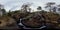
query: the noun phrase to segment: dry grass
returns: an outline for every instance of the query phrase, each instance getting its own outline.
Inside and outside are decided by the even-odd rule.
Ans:
[[[6,16],[2,17],[0,17],[0,23],[1,21],[0,26],[1,27],[2,27],[13,24],[14,22],[15,24],[15,20],[13,18]]]

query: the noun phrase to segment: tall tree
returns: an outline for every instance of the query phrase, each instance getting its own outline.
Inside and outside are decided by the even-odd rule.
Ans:
[[[0,9],[4,9],[4,5],[0,4]]]
[[[42,10],[41,6],[38,6],[37,10]]]
[[[6,13],[5,9],[1,9],[2,13],[5,14],[6,14]]]
[[[30,4],[26,3],[28,4],[23,4],[21,8],[22,10],[20,11],[25,12],[29,11],[27,10],[31,11],[30,5],[32,4]]]
[[[53,12],[56,12],[56,8],[58,7],[54,7],[52,8]]]
[[[6,13],[5,8],[4,10],[4,5],[0,4],[0,14],[1,16]]]
[[[60,8],[58,8],[58,11],[60,11]]]
[[[56,6],[59,7],[58,10],[59,12],[60,10],[60,4]]]
[[[50,13],[51,12],[51,8],[53,4],[54,6],[55,2],[48,2],[45,7],[46,8],[50,7],[49,8]]]

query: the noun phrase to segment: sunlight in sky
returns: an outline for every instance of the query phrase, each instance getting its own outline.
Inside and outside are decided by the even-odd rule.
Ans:
[[[0,0],[0,4],[3,4],[6,10],[7,11],[11,10],[14,9],[12,10],[20,9],[23,3],[28,3],[26,2],[33,3],[31,6],[31,8],[36,10],[37,7],[40,6],[44,9],[45,4],[48,2],[55,2],[56,4],[60,4],[60,0]]]

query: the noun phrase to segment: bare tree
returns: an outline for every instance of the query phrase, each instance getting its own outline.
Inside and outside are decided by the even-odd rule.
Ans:
[[[23,4],[21,8],[21,11],[24,12],[28,12],[28,9],[30,13],[31,9],[30,6],[32,5],[28,3],[27,4]]]
[[[53,4],[54,6],[55,2],[48,2],[45,7],[46,8],[50,7],[49,8],[50,13],[51,12],[51,8]]]

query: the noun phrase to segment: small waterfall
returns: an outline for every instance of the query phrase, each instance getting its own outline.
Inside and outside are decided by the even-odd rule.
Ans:
[[[21,23],[22,18],[21,20],[20,18],[20,23],[19,24],[21,27],[22,25],[24,29],[42,29],[46,27],[46,26],[43,25],[42,27],[38,28],[28,28]]]
[[[24,26],[21,22],[22,19],[20,19],[20,21],[19,25]]]
[[[46,27],[47,26],[44,26],[40,27],[40,29],[42,29]]]

